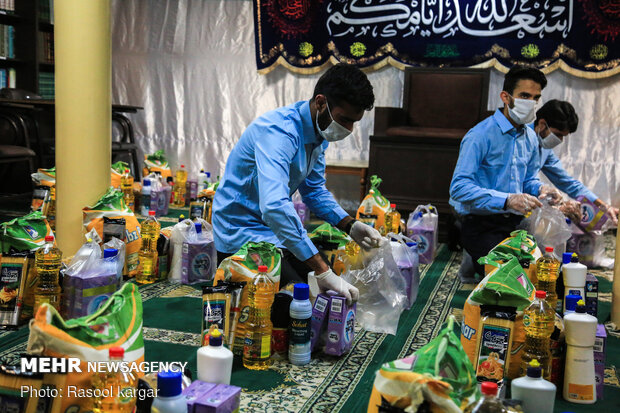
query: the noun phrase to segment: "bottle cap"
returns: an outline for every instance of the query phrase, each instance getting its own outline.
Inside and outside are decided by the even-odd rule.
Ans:
[[[45,242],[50,242],[54,241],[54,236],[52,235],[48,235],[46,236],[45,237]]]
[[[182,392],[182,375],[181,371],[175,370],[171,371],[160,371],[157,375],[157,379],[158,397],[174,397],[180,395]]]
[[[405,244],[409,247],[417,247],[417,242],[408,242]]]
[[[566,218],[566,221],[567,225],[571,225],[572,221],[568,218]]]
[[[546,292],[541,290],[537,290],[535,294],[536,298],[545,299],[547,295],[547,293]]]
[[[533,359],[529,364],[527,368],[527,376],[534,378],[538,378],[542,376],[542,370],[539,362],[535,359]]]
[[[554,250],[554,248],[549,246],[545,248],[545,251],[548,252],[553,252]]]
[[[486,381],[488,382],[484,382],[481,384],[481,388],[482,394],[487,395],[496,395],[498,390],[498,388],[497,383],[490,382]]]
[[[202,231],[202,224],[198,222],[194,224],[197,235],[198,233],[199,235]]]
[[[144,179],[143,182],[143,186],[150,186],[151,184],[151,183],[150,179]]]
[[[573,253],[571,257],[571,262],[576,263],[578,263],[579,262],[579,258],[577,254],[575,253]]]
[[[121,347],[113,347],[109,348],[109,356],[110,358],[114,357],[115,358],[119,358],[124,356],[124,349]]]
[[[566,311],[575,311],[577,306],[577,302],[581,300],[583,298],[579,295],[576,295],[570,294],[565,297],[566,304]]]
[[[179,222],[183,221],[185,218],[185,217],[182,213],[179,217]]]
[[[209,335],[209,346],[221,346],[222,344],[222,334],[216,327]]]
[[[204,169],[202,168],[201,167],[200,173],[204,173]]]
[[[156,211],[152,210],[149,211],[149,216],[154,216],[156,215]]]
[[[116,249],[110,248],[106,248],[105,250],[104,248],[104,253],[103,255],[104,259],[107,258],[115,257],[118,253],[118,250]]]
[[[394,209],[396,208],[396,204],[392,203],[391,202],[390,206],[393,210]]]
[[[258,268],[258,272],[265,273],[268,271],[268,267],[264,265],[259,265]]]
[[[183,164],[181,164],[181,168],[184,168],[186,166]]]
[[[586,311],[585,303],[583,299],[582,299],[578,301],[577,304],[575,311],[577,313],[585,313]]]
[[[566,252],[562,254],[562,264],[567,264],[571,262],[572,253],[568,252]]]
[[[207,177],[210,177],[211,175],[211,173],[210,172],[206,172]]]
[[[173,178],[170,176],[166,178],[166,181],[170,183],[171,182],[173,182]]]
[[[298,283],[294,285],[294,299],[297,300],[308,300],[309,298],[309,285],[304,283]]]

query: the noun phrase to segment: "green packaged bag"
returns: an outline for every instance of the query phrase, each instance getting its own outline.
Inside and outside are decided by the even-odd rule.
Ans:
[[[319,246],[323,249],[335,249],[346,246],[347,243],[351,241],[349,235],[328,223],[323,223],[311,232],[308,235],[315,245]]]
[[[51,228],[40,211],[35,211],[22,217],[0,224],[0,240],[2,253],[6,253],[10,251],[19,252],[36,250],[45,244],[45,237],[49,235],[54,235]]]
[[[520,261],[536,261],[540,256],[540,251],[538,248],[536,241],[533,236],[529,234],[526,230],[518,230],[512,232],[509,237],[504,240],[490,251],[493,252],[498,252],[513,255]]]
[[[478,303],[489,305],[497,305],[515,307],[520,311],[527,307],[531,302],[535,293],[535,288],[523,270],[518,260],[514,257],[510,257],[510,260],[500,265],[483,279],[474,290],[470,296],[470,299]]]

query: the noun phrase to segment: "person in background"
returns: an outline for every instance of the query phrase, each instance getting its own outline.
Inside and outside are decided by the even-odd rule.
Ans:
[[[536,120],[531,126],[536,133],[539,143],[540,170],[556,188],[564,192],[573,199],[581,195],[587,198],[607,213],[614,224],[618,224],[618,209],[610,206],[605,203],[582,183],[568,174],[562,166],[561,162],[555,154],[552,149],[563,142],[569,134],[575,132],[578,126],[579,119],[573,107],[569,102],[556,100],[549,100],[536,112]],[[565,215],[575,222],[579,222],[581,218],[581,211],[580,204],[575,201],[565,201],[559,207]]]
[[[363,248],[368,249],[379,245],[382,239],[377,230],[350,217],[340,206],[325,186],[325,151],[330,143],[350,137],[355,123],[361,120],[365,111],[372,109],[374,102],[373,89],[365,74],[355,66],[338,63],[322,75],[316,84],[312,98],[270,111],[257,118],[247,127],[228,158],[224,174],[214,198],[212,217],[215,243],[218,254],[218,264],[225,258],[235,253],[247,242],[268,241],[282,249],[281,286],[294,282],[307,282],[307,272],[314,271],[320,290],[336,290],[345,296],[348,302],[356,301],[359,293],[357,289],[333,273],[309,238],[291,201],[291,197],[298,189],[304,202],[315,215],[346,232]]]
[[[515,66],[506,74],[500,98],[505,105],[492,115],[475,126],[466,134],[461,143],[459,156],[450,187],[450,203],[454,209],[461,224],[461,245],[471,257],[474,271],[482,276],[485,270],[477,261],[516,229],[525,214],[542,205],[538,197],[561,199],[561,194],[551,186],[545,185],[537,178],[539,167],[538,140],[534,131],[525,125],[535,120],[536,105],[547,82],[544,74],[537,69]],[[461,278],[473,278],[471,274],[460,273]]]

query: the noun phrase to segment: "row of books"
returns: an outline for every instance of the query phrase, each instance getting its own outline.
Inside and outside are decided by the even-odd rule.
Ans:
[[[53,0],[39,0],[39,16],[42,21],[49,22],[54,25],[54,4]]]
[[[39,72],[39,94],[42,98],[47,99],[54,99],[55,93],[55,87],[54,72]]]
[[[15,11],[15,0],[0,0],[0,13],[3,14],[13,14]]]
[[[15,49],[14,45],[15,41],[15,30],[14,26],[4,25],[0,25],[0,59],[15,58]]]
[[[16,88],[16,70],[13,68],[4,68],[0,70],[0,88],[7,88],[5,87]]]
[[[39,42],[40,46],[39,51],[39,57],[40,61],[47,63],[54,63],[54,40],[52,32],[38,32]]]

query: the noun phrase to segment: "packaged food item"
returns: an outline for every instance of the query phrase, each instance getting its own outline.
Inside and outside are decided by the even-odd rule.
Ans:
[[[543,256],[534,237],[524,230],[516,230],[511,233],[509,237],[505,239],[492,249],[489,254],[498,253],[506,254],[514,256],[520,263],[527,275],[530,281],[534,284],[537,282],[536,273],[536,261]]]
[[[476,363],[473,363],[477,373],[477,378],[479,382],[491,381],[502,384],[504,378],[509,370],[511,355],[513,333],[516,314],[516,309],[511,307],[488,305],[482,305],[480,308],[480,321],[476,355],[477,353]]]
[[[346,269],[346,245],[352,241],[349,235],[328,223],[323,223],[312,231],[308,236],[323,255],[334,272],[339,275]]]
[[[329,315],[327,326],[327,341],[324,350],[325,354],[336,356],[340,356],[346,353],[350,350],[354,340],[355,328],[356,302],[349,306],[344,296],[330,296]]]
[[[144,163],[143,176],[149,175],[150,173],[159,172],[161,173],[162,178],[172,177],[171,169],[170,168],[164,152],[163,150],[159,150],[151,154],[145,154],[145,159]]]
[[[16,218],[10,221],[0,223],[0,244],[3,254],[12,251],[16,252],[31,251],[37,250],[45,244],[45,237],[53,234],[52,230],[42,213],[38,211],[34,211],[22,217]]]
[[[329,308],[330,299],[329,295],[325,294],[319,294],[317,297],[313,306],[311,322],[311,350],[313,350],[319,340],[321,333],[326,325]]]
[[[203,287],[202,333],[201,346],[207,345],[207,337],[209,330],[213,325],[222,331],[225,337],[229,337],[230,319],[229,315],[230,313],[231,295],[226,286],[223,285],[219,286],[207,286]]]
[[[194,403],[194,413],[231,413],[239,411],[241,388],[235,386],[223,384],[219,384],[200,398]]]
[[[170,244],[171,230],[173,230],[169,227],[161,230],[159,238],[157,240],[158,266],[157,267],[158,279],[161,281],[165,280],[168,278],[170,267],[169,255],[170,251]]]
[[[124,218],[113,218],[103,217],[103,243],[109,242],[111,238],[116,238],[124,241],[125,233],[125,225],[126,223]]]
[[[606,354],[607,335],[605,327],[603,324],[598,324],[593,351],[595,371],[596,387],[596,392],[597,400],[602,400],[604,395],[605,364]]]
[[[225,336],[225,342],[232,346],[234,339],[236,328],[241,312],[241,300],[244,289],[247,283],[245,282],[230,282],[219,280],[218,279],[217,286],[225,286],[231,295],[231,303],[229,316],[230,324],[230,332],[227,338]]]
[[[186,399],[187,405],[187,412],[191,413],[195,412],[195,407],[197,400],[201,398],[207,394],[217,386],[217,384],[204,382],[199,380],[194,380],[189,386],[184,389],[182,393]]]
[[[27,253],[3,254],[0,259],[0,329],[11,328],[17,328],[19,321],[28,269],[28,257]]]
[[[363,200],[357,211],[356,218],[357,220],[372,226],[380,232],[385,233],[385,214],[389,211],[390,203],[380,192],[378,188],[382,181],[378,176],[374,175],[370,177],[370,189],[368,195]]]
[[[31,211],[40,211],[43,215],[47,215],[47,210],[51,196],[51,187],[43,185],[39,185],[34,188],[31,206]]]

